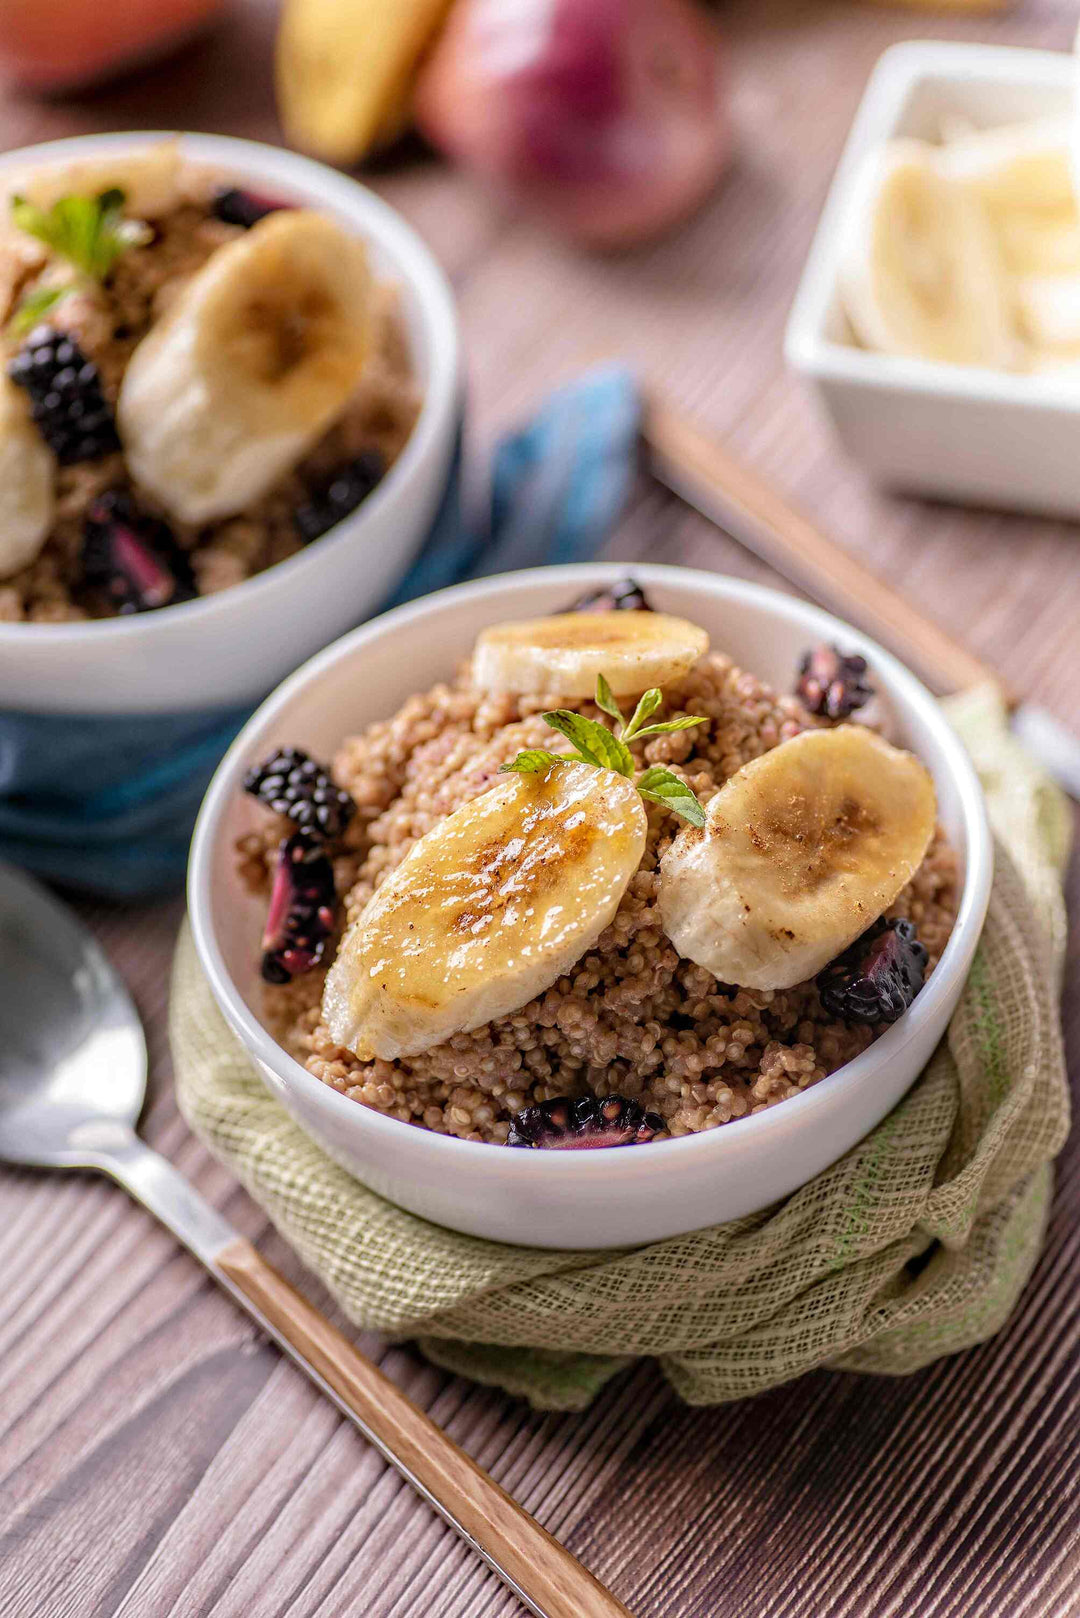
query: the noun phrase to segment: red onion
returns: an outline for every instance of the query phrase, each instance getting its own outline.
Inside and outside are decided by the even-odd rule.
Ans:
[[[435,144],[501,187],[575,239],[599,247],[627,246],[657,234],[690,212],[712,188],[725,163],[730,144],[720,67],[720,40],[714,24],[694,0],[458,0],[418,85],[416,105],[419,125]]]

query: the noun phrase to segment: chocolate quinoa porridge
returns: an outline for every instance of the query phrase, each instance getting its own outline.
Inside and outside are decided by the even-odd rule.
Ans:
[[[303,753],[281,754],[250,774],[247,788],[277,813],[239,844],[240,873],[252,891],[269,893],[287,848],[301,873],[300,898],[277,904],[264,940],[265,1020],[280,1044],[317,1077],[350,1098],[406,1122],[474,1141],[542,1146],[619,1144],[712,1129],[795,1096],[859,1054],[905,1009],[941,955],[956,916],[958,863],[937,824],[931,788],[925,834],[911,855],[911,879],[839,937],[835,957],[787,988],[752,988],[725,981],[684,953],[705,954],[665,885],[687,892],[679,860],[693,859],[701,832],[663,801],[643,801],[642,842],[610,921],[552,981],[503,1014],[403,1055],[355,1054],[331,1034],[323,1008],[326,961],[343,963],[342,930],[362,931],[361,915],[423,837],[433,865],[440,856],[430,835],[463,806],[522,785],[522,777],[499,773],[525,750],[549,748],[554,738],[542,712],[559,708],[614,727],[594,701],[560,691],[498,691],[481,648],[452,682],[412,696],[395,715],[343,740],[331,766],[332,784]],[[846,719],[871,693],[864,662],[821,647],[804,658],[795,696],[779,695],[712,649],[663,685],[663,720],[689,726],[648,736],[634,754],[642,792],[655,771],[667,771],[706,808],[723,785],[766,780],[750,761],[792,756],[817,740],[882,749],[926,777],[919,763]],[[280,932],[290,902],[303,922],[299,949]],[[550,780],[589,772],[581,765],[550,770]]]
[[[416,420],[418,400],[394,287],[371,280],[362,246],[324,216],[233,188],[215,172],[182,161],[172,144],[31,173],[24,185],[32,204],[0,200],[0,319],[11,435],[2,471],[25,484],[21,544],[0,550],[0,622],[58,623],[105,617],[174,603],[226,589],[297,553],[358,506],[398,456]],[[178,351],[184,322],[207,339],[192,363],[191,399],[202,392],[207,421],[179,419],[183,381],[166,333]],[[211,490],[179,456],[187,433],[222,485]],[[290,397],[281,373],[308,365],[312,379],[298,377]],[[200,293],[211,272],[218,275],[216,311]],[[244,455],[262,431],[265,451],[257,465]],[[253,380],[243,372],[248,360],[266,369]],[[281,395],[273,415],[259,393]],[[83,209],[70,231],[64,208]],[[343,246],[356,260],[331,264]],[[221,427],[232,412],[235,438]],[[241,308],[236,286],[251,293]]]

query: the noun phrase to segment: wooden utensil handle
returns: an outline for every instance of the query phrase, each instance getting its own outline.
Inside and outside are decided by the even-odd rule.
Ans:
[[[664,482],[704,513],[807,592],[917,663],[926,677],[943,690],[963,689],[988,681],[1003,684],[994,671],[822,533],[769,484],[696,427],[655,400],[647,406],[642,433]]]
[[[313,1369],[355,1417],[362,1430],[479,1552],[533,1612],[544,1618],[631,1618],[626,1608],[508,1495],[383,1373],[360,1353],[243,1238],[236,1237],[215,1254],[214,1264],[233,1289],[254,1306],[275,1337],[303,1366]]]

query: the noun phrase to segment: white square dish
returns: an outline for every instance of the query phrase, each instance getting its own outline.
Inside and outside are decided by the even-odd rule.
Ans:
[[[1080,517],[1080,370],[1050,374],[1017,374],[876,353],[857,347],[852,337],[837,293],[841,245],[864,155],[894,136],[939,140],[944,119],[959,118],[979,128],[1072,117],[1076,62],[1069,54],[962,44],[912,42],[895,46],[882,56],[870,79],[830,191],[790,315],[785,338],[785,361],[814,389],[847,451],[884,485],[907,492],[1056,515]]]

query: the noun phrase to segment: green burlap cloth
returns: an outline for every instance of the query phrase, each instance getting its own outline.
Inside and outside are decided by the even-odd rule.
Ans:
[[[949,714],[967,743],[985,784],[999,856],[988,918],[970,978],[944,1043],[907,1097],[860,1145],[788,1199],[757,1215],[638,1249],[569,1253],[517,1248],[470,1238],[424,1222],[372,1194],[326,1157],[270,1096],[213,1003],[186,929],[177,948],[170,1027],[180,1108],[192,1129],[227,1164],[358,1326],[413,1340],[438,1364],[525,1397],[539,1408],[581,1409],[619,1368],[636,1356],[655,1356],[677,1392],[690,1403],[711,1404],[746,1396],[823,1365],[867,1372],[899,1374],[986,1338],[1005,1321],[1038,1257],[1052,1189],[1051,1162],[1068,1132],[1068,1100],[1058,1008],[1066,933],[1061,879],[1068,852],[1070,822],[1065,802],[1012,740],[994,691],[982,690],[952,701]]]

